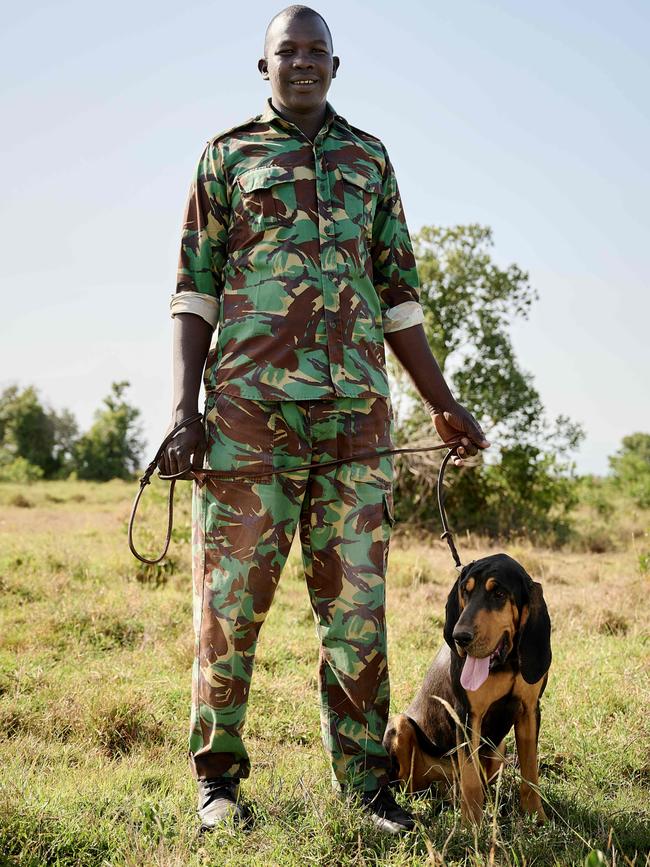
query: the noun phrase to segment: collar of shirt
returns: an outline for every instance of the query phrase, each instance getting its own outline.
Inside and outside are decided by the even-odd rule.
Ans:
[[[275,123],[292,132],[298,129],[297,125],[283,117],[273,105],[270,96],[266,102],[266,106],[259,118],[262,122]],[[326,112],[323,125],[319,134],[322,134],[323,129],[328,130],[335,121],[343,124],[348,127],[349,125],[345,118],[337,113],[331,104],[326,101]]]

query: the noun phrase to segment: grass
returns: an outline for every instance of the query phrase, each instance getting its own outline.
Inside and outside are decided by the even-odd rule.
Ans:
[[[228,829],[199,839],[195,831],[195,787],[185,758],[192,650],[189,557],[189,486],[179,485],[176,529],[168,563],[162,567],[140,567],[127,552],[125,530],[133,486],[122,483],[38,482],[26,486],[0,484],[0,865],[234,865],[324,865],[443,865],[650,864],[650,758],[648,578],[634,545],[597,552],[592,544],[559,551],[534,549],[522,542],[508,548],[543,585],[553,620],[554,661],[541,712],[541,790],[551,822],[539,829],[517,811],[518,771],[511,757],[478,833],[461,829],[457,805],[432,796],[409,801],[420,822],[410,839],[385,839],[355,810],[346,809],[330,792],[328,765],[320,743],[316,681],[317,643],[297,552],[294,548],[260,641],[247,722],[247,742],[255,769],[243,789],[256,817],[250,832]],[[401,711],[413,696],[441,640],[444,601],[455,576],[446,548],[438,541],[401,543],[395,538],[388,575],[392,709]],[[138,544],[152,551],[163,537],[164,490],[160,484],[148,492]],[[462,538],[460,548],[465,561],[492,549],[485,541]]]

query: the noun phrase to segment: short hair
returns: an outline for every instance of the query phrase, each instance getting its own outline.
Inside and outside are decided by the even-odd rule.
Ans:
[[[288,18],[290,21],[301,17],[312,16],[319,18],[322,22],[328,35],[331,49],[333,50],[333,44],[332,35],[329,27],[322,15],[315,10],[307,6],[298,4],[288,6],[273,17],[266,28],[264,40],[264,55],[266,56],[267,52],[269,35],[273,25],[276,21],[282,18]]]

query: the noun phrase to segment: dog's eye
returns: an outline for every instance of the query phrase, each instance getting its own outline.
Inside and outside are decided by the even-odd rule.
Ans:
[[[493,591],[493,595],[496,599],[501,600],[505,599],[506,595],[505,591],[499,588],[497,588]]]

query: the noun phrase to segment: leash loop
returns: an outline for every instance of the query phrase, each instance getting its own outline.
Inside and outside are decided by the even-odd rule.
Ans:
[[[173,500],[176,479],[185,474],[187,470],[182,471],[174,475],[163,477],[170,480],[167,508],[167,529],[164,547],[161,554],[155,559],[146,558],[136,550],[133,539],[133,530],[135,518],[142,495],[146,486],[150,484],[152,476],[169,442],[184,428],[203,418],[202,413],[196,413],[180,422],[165,436],[154,457],[145,470],[139,481],[140,486],[133,503],[128,524],[128,543],[131,553],[141,562],[150,565],[155,565],[162,561],[168,550],[173,528]]]

